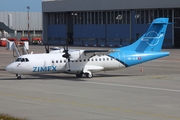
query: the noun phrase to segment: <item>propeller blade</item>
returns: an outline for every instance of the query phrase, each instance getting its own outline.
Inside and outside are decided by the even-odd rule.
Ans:
[[[66,42],[66,46],[63,46],[64,51],[62,52],[66,53],[61,56],[65,58],[68,59],[68,63],[70,60],[70,54],[67,52],[69,51],[68,48],[67,39]]]
[[[46,46],[45,44],[45,47],[46,53],[49,53],[49,45]]]

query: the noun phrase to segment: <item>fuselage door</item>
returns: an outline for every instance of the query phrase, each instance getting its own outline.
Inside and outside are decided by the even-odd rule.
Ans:
[[[121,52],[118,52],[120,63],[119,62],[119,67],[123,67],[121,66],[124,65],[126,61],[125,60],[125,54],[124,53],[120,51]]]

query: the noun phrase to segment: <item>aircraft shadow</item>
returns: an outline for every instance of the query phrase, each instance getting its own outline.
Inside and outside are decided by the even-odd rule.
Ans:
[[[137,75],[133,74],[122,74],[124,75],[120,74],[122,75],[118,74],[97,74],[93,77],[124,77],[137,76],[141,76],[143,75],[139,75],[135,74]]]
[[[63,75],[65,74],[62,75],[58,74],[60,75],[54,74],[39,74],[41,75],[37,74],[39,75],[26,75],[28,76],[24,75],[23,74],[22,79],[16,79],[16,77],[14,74],[14,78],[0,78],[0,80],[60,80],[75,81],[85,81],[90,80],[90,78],[86,78],[84,75],[82,78],[78,78],[74,75],[67,75],[69,74],[65,75],[67,74]],[[123,75],[125,74],[121,75],[113,74],[114,75],[110,74],[94,74],[94,77],[91,79],[96,78],[105,78],[110,77],[108,78],[119,77],[128,77],[139,76],[143,76],[141,75],[137,75],[129,74]]]
[[[15,75],[14,75],[13,79],[12,77],[10,78],[0,78],[0,80],[61,80],[76,81],[86,81],[82,79],[84,78],[78,78],[74,76],[70,75],[72,76],[63,76],[65,75],[62,76],[58,75],[60,76],[48,74],[42,74],[40,75],[23,75],[21,79],[17,79]]]
[[[84,78],[78,78],[74,75],[66,75],[68,76],[62,75],[64,76],[58,75],[59,76],[56,75],[47,74],[43,74],[39,75],[30,75],[37,78],[32,78],[35,79],[49,80],[62,80],[75,81],[86,81],[82,79]],[[27,78],[30,79],[30,78],[31,77]]]
[[[0,71],[6,71],[5,68],[3,70],[1,67]]]

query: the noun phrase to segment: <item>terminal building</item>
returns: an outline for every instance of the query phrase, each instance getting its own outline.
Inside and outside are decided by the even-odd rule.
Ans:
[[[69,44],[73,45],[94,46],[124,46],[132,43],[137,40],[140,36],[144,34],[148,28],[150,24],[155,18],[164,17],[168,17],[170,23],[168,26],[163,46],[164,48],[169,47],[167,48],[176,47],[174,48],[180,47],[180,0],[173,0],[173,2],[169,0],[150,0],[148,1],[140,0],[81,0],[42,0],[43,24],[43,42],[46,44],[57,44],[61,45],[66,44],[66,40]]]
[[[42,37],[42,13],[40,12],[8,12],[0,11],[0,38],[3,37],[10,37],[17,38],[17,40],[19,40],[23,37],[28,37],[28,33],[30,38],[30,39],[34,37]]]

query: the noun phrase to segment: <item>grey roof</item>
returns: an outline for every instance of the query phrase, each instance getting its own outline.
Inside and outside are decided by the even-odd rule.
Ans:
[[[42,11],[45,12],[51,12],[68,11],[81,11],[102,10],[106,10],[129,9],[139,9],[160,8],[180,8],[180,0],[173,0],[173,2],[170,0],[57,0],[53,1],[46,1],[42,2]]]

